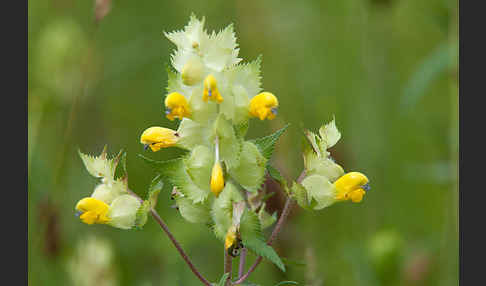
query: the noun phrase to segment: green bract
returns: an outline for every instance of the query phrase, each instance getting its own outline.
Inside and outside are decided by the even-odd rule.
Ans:
[[[298,204],[304,208],[309,209],[319,210],[329,206],[336,202],[336,198],[337,191],[332,183],[344,174],[343,168],[339,165],[330,157],[330,153],[326,150],[337,143],[341,136],[335,124],[334,118],[333,120],[319,129],[319,135],[307,130],[305,131],[306,141],[305,139],[303,154],[306,177],[302,180],[300,184],[294,182],[291,191]]]
[[[103,202],[109,206],[107,216],[110,220],[107,224],[114,227],[124,229],[130,229],[135,226],[142,227],[146,221],[147,213],[150,209],[150,203],[154,204],[154,200],[148,201],[141,201],[129,193],[127,180],[126,167],[122,166],[126,175],[122,178],[115,178],[115,171],[119,162],[122,161],[124,165],[125,153],[121,152],[114,158],[108,158],[106,151],[107,147],[105,146],[102,152],[99,156],[91,156],[78,151],[81,158],[86,168],[91,175],[97,178],[101,178],[101,183],[96,186],[91,196],[93,198]]]

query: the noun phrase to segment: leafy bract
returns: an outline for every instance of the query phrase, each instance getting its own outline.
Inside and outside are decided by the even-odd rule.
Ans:
[[[240,229],[240,233],[243,245],[251,251],[260,256],[262,256],[268,259],[283,271],[285,271],[285,267],[282,261],[274,249],[265,242],[263,235],[261,231],[262,229],[258,215],[254,212],[246,209],[241,219]]]
[[[157,161],[147,158],[142,155],[138,155],[147,163],[163,178],[169,181],[173,185],[177,187],[180,192],[184,194],[187,198],[191,199],[195,203],[202,202],[207,198],[210,192],[209,190],[199,188],[192,180],[186,169],[183,158],[174,159],[165,161]]]
[[[265,167],[267,160],[260,152],[255,144],[249,141],[244,141],[242,151],[241,153],[238,166],[233,168],[229,168],[229,173],[242,187],[251,192],[256,192],[260,188],[263,183],[265,172]]]
[[[280,137],[290,124],[287,124],[282,128],[278,130],[272,134],[264,137],[251,140],[258,148],[266,159],[270,159],[273,153],[275,144]]]

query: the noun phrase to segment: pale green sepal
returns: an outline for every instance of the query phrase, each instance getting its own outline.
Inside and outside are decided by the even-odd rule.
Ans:
[[[217,34],[213,31],[209,38],[208,45],[201,45],[200,50],[204,62],[206,66],[220,73],[223,69],[233,66],[241,61],[241,58],[238,58],[239,49],[237,48],[236,37],[233,28],[233,24],[230,24],[225,28],[218,33]]]
[[[235,131],[231,123],[221,115],[219,115],[214,124],[215,135],[218,136],[219,142],[219,147],[220,157],[222,161],[224,161],[228,169],[236,167],[239,163],[242,150],[242,144],[241,140],[236,137]]]
[[[146,200],[144,201],[143,201],[137,211],[134,225],[137,229],[141,229],[144,226],[148,219],[148,213],[150,210],[150,202]]]
[[[293,182],[291,189],[291,195],[293,199],[295,199],[298,204],[298,205],[307,210],[311,210],[315,207],[316,203],[316,201],[311,199],[313,198],[308,195],[308,194],[306,189],[300,184],[295,182]]]
[[[310,175],[303,180],[301,184],[307,190],[307,194],[310,198],[314,199],[317,203],[313,208],[315,210],[319,210],[329,206],[336,202],[336,199],[335,199],[337,192],[333,184],[331,184],[327,178],[323,176],[319,175]]]
[[[191,116],[192,120],[206,126],[209,122],[214,120],[218,114],[218,108],[217,103],[209,100],[206,102],[204,102],[203,97],[203,88],[199,86],[193,88],[190,94],[189,103],[191,110],[192,115]]]
[[[78,150],[78,152],[88,172],[93,176],[98,178],[102,177],[110,179],[114,179],[117,160],[116,158],[108,159],[106,151],[107,147],[106,144],[102,152],[99,156],[93,156],[85,154]]]
[[[333,116],[333,120],[319,129],[319,133],[321,137],[321,144],[322,144],[321,148],[322,150],[326,150],[330,148],[336,144],[339,140],[341,138],[341,134],[337,128],[335,123],[335,119]]]
[[[229,172],[232,177],[244,188],[248,191],[252,192],[256,192],[261,186],[263,184],[265,172],[265,167],[267,160],[260,152],[256,145],[249,141],[243,142],[243,146],[238,166],[233,168],[229,168]]]
[[[197,145],[191,152],[184,160],[187,172],[191,178],[192,181],[200,188],[210,192],[210,184],[211,172],[214,161],[214,153],[207,147],[203,145]]]
[[[227,182],[224,188],[217,198],[214,200],[211,211],[211,215],[214,223],[213,228],[214,233],[217,238],[224,241],[227,232],[229,228],[232,224],[233,208],[233,203],[245,200],[234,184],[230,182]]]
[[[107,204],[111,204],[115,198],[123,194],[127,193],[126,185],[120,179],[115,181],[99,184],[95,189],[91,195],[91,197],[95,198],[104,202]]]
[[[108,216],[111,220],[108,224],[114,227],[124,229],[128,229],[132,228],[135,224],[136,216],[137,212],[140,207],[142,203],[138,199],[131,195],[126,194],[118,197],[111,203],[109,213],[108,211]]]
[[[258,94],[261,90],[261,63],[262,59],[261,54],[257,59],[249,63],[240,64],[232,68],[226,72],[228,80],[233,87],[239,89],[243,89],[247,95],[248,100],[252,98]],[[232,92],[235,92],[234,88]]]
[[[179,139],[176,146],[187,150],[190,150],[199,145],[205,144],[209,146],[209,133],[207,127],[197,122],[187,118],[183,118],[178,128],[177,132],[179,136]]]
[[[164,32],[164,35],[180,49],[190,51],[197,50],[197,48],[194,48],[194,43],[200,44],[208,40],[208,36],[204,29],[205,18],[204,17],[200,20],[196,18],[195,14],[191,14],[189,22],[184,28],[184,30],[177,31],[171,32]]]
[[[232,120],[235,125],[239,124],[243,124],[249,120],[250,116],[249,111],[250,101],[249,94],[243,87],[239,86],[233,86],[232,91],[234,104],[233,109],[233,115]]]
[[[210,212],[210,208],[208,204],[209,200],[201,203],[194,203],[189,199],[185,197],[181,196],[175,197],[176,204],[182,217],[186,220],[192,223],[203,223],[205,224],[210,222],[211,218]]]
[[[307,175],[317,174],[322,175],[329,179],[329,181],[333,182],[343,175],[345,173],[342,167],[336,163],[328,157],[324,158],[324,157],[319,158],[312,150],[308,150],[310,151],[304,153],[304,162],[305,168],[307,172]]]
[[[283,271],[285,272],[285,267],[282,261],[274,249],[265,242],[263,235],[261,231],[262,229],[258,215],[254,212],[246,209],[241,219],[240,228],[240,233],[243,245],[251,251],[260,256],[262,256],[268,259]]]

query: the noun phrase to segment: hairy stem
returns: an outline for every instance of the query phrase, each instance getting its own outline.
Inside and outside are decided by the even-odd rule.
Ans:
[[[212,284],[202,276],[202,275],[193,264],[190,260],[189,258],[184,251],[179,243],[172,234],[165,223],[161,218],[155,209],[151,208],[150,212],[152,216],[155,220],[161,227],[167,235],[174,245],[184,260],[192,271],[199,279],[204,285],[208,286],[212,286]],[[143,201],[140,197],[133,192],[134,191],[129,190],[129,194],[130,193],[134,196],[141,201]]]
[[[272,245],[274,241],[279,233],[295,201],[289,196],[286,201],[284,208],[274,229],[273,230],[271,235],[267,242],[268,245]],[[243,283],[256,268],[259,265],[263,258],[262,256],[259,256],[254,263],[250,268],[247,273],[246,273],[233,283],[233,285],[237,285]],[[305,169],[299,176],[297,180],[298,184],[302,181],[305,176],[306,172],[305,173]]]

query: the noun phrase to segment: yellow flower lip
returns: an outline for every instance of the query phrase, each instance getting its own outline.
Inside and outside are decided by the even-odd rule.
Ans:
[[[165,113],[167,118],[172,121],[176,118],[179,118],[181,121],[185,117],[190,117],[191,111],[187,99],[181,94],[177,92],[173,92],[166,97],[164,102],[166,107]]]
[[[154,126],[156,127],[151,127],[146,129],[142,134],[140,139],[140,143],[144,145],[144,149],[151,148],[153,152],[159,151],[160,149],[174,146],[177,142],[179,138],[179,134],[175,131],[171,129],[160,127]]]
[[[278,103],[278,99],[272,93],[268,92],[262,92],[251,99],[249,111],[251,116],[257,117],[261,120],[267,119],[271,120],[275,118],[277,114]]]
[[[223,101],[223,98],[219,92],[218,88],[217,87],[217,82],[215,78],[212,74],[211,74],[206,77],[204,81],[203,100],[207,103],[208,99],[220,103]]]
[[[93,223],[103,224],[107,223],[111,220],[107,215],[109,211],[109,206],[104,202],[100,200],[90,197],[81,199],[75,206],[76,212],[76,216],[79,216],[80,220],[84,223],[89,224],[95,224]]]
[[[371,188],[369,184],[369,179],[363,174],[359,172],[349,172],[338,179],[333,183],[337,190],[336,199],[339,200],[350,200],[356,203],[361,201],[363,197]]]

